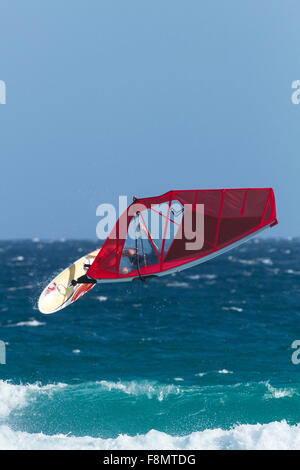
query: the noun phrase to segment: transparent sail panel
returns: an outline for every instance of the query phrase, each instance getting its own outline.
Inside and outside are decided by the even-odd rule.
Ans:
[[[164,253],[166,253],[180,229],[184,211],[183,205],[178,200],[174,200],[169,207],[169,203],[164,203],[157,205],[153,205],[149,211],[151,214],[147,216],[150,220],[149,228],[151,228],[151,236],[156,245],[160,257],[163,245],[163,240],[165,239]]]
[[[152,241],[145,214],[143,218],[141,214],[133,218],[129,225],[127,236],[124,246],[120,263],[120,274],[126,275],[136,270],[140,270],[146,267],[160,262],[157,252],[157,248],[155,242]]]
[[[170,207],[169,218],[168,228],[165,235],[164,257],[164,259],[175,238],[180,235],[180,232],[182,228],[182,221],[184,213],[184,208],[182,204],[177,200],[173,200]]]

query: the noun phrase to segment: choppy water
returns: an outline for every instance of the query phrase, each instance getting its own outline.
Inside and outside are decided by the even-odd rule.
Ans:
[[[45,242],[37,241],[0,242],[0,339],[7,343],[7,365],[0,365],[0,448],[159,448],[300,448],[300,365],[294,365],[291,360],[293,340],[300,339],[300,239],[270,240],[257,239],[203,265],[172,276],[140,283],[96,286],[92,291],[73,305],[51,316],[41,316],[36,305],[40,291],[55,274],[81,256],[97,247],[95,243],[84,241]]]

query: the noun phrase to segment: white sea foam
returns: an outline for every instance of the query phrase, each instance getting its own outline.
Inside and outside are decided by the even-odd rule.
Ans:
[[[29,405],[38,395],[43,394],[48,394],[58,389],[67,386],[61,383],[45,385],[43,386],[37,383],[36,384],[18,385],[12,384],[11,382],[7,381],[0,380],[0,419],[7,418],[13,410],[17,410],[25,407]]]
[[[285,271],[287,274],[298,275],[300,275],[300,271],[296,271],[292,269],[289,269]]]
[[[233,262],[237,262],[241,264],[250,265],[256,265],[257,263],[257,261],[255,260],[250,260],[240,259],[235,257],[231,255],[229,255],[227,259]]]
[[[253,450],[300,449],[300,425],[289,425],[284,419],[283,421],[252,425],[245,424],[235,426],[229,430],[224,430],[220,428],[197,431],[185,436],[173,436],[153,429],[142,435],[131,436],[124,434],[114,438],[103,439],[86,436],[78,437],[60,434],[49,436],[42,433],[34,434],[13,430],[7,426],[0,426],[0,449],[37,449],[68,449],[115,450],[113,449],[128,450],[150,449],[183,450],[205,449],[212,450],[231,449],[240,450],[249,449]]]
[[[236,257],[231,255],[227,257],[230,261],[239,263],[245,265],[253,266],[261,264],[268,265],[270,266],[273,265],[273,261],[269,258],[265,258],[247,259],[238,258]]]
[[[278,275],[280,271],[280,269],[278,268],[271,268],[270,267],[269,272],[275,275]]]
[[[213,280],[217,278],[217,275],[213,274],[197,274],[193,275],[188,275],[187,278],[193,280],[198,280],[202,279]]]
[[[181,282],[173,281],[175,282],[170,282],[166,284],[168,288],[169,287],[173,287],[177,288],[184,287],[184,288],[189,287],[189,284],[186,282]]]
[[[226,310],[227,311],[231,310],[239,312],[242,312],[243,310],[243,309],[239,307],[232,306],[230,307],[222,307],[222,310]]]
[[[103,380],[98,383],[102,390],[112,391],[113,390],[117,390],[129,395],[139,396],[140,395],[146,395],[149,399],[155,398],[160,401],[162,401],[170,395],[177,395],[181,393],[179,386],[158,384],[159,383],[145,381],[139,382],[134,381],[126,382],[115,382]]]
[[[219,370],[218,373],[221,374],[233,374],[233,371],[230,371],[226,369],[221,369],[223,370]]]
[[[278,399],[279,398],[290,397],[294,395],[295,393],[296,392],[292,389],[282,388],[276,388],[272,386],[271,386],[269,382],[265,382],[267,383],[265,384],[268,390],[268,393],[265,394],[265,398],[267,399],[274,398]]]
[[[24,327],[22,326],[35,327],[42,326],[46,324],[45,322],[40,322],[37,320],[33,318],[27,321],[22,321],[15,324],[10,324],[5,326],[8,327]]]
[[[273,265],[273,261],[269,258],[261,258],[260,261],[262,264],[269,265]]]
[[[101,302],[107,301],[108,297],[104,296],[98,296],[95,298]]]
[[[24,257],[22,256],[18,256],[13,258],[12,257],[12,261],[21,261],[19,262],[24,261]]]
[[[35,287],[32,285],[25,285],[23,286],[15,287],[13,286],[8,288],[7,290],[9,291],[13,291],[27,289],[32,289]]]

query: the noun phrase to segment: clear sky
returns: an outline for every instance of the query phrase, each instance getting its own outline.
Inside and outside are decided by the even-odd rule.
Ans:
[[[299,152],[300,105],[291,104],[292,82],[300,78],[300,4],[298,0],[205,0],[2,0],[0,6],[0,79],[7,83],[7,103],[0,106],[0,137],[1,183],[0,190],[1,238],[96,238],[96,206],[103,202],[116,202],[119,195],[144,197],[161,194],[171,189],[189,189],[235,187],[274,187],[277,200],[279,225],[268,233],[274,236],[300,236],[300,156]]]

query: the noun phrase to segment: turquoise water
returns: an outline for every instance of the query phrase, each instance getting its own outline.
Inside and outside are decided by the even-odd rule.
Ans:
[[[0,339],[7,343],[7,364],[0,367],[0,448],[300,448],[300,366],[292,363],[292,342],[300,337],[300,239],[256,239],[210,262],[168,277],[129,284],[99,285],[73,305],[51,316],[43,316],[37,309],[37,299],[44,286],[62,269],[84,254],[96,248],[97,244],[86,241],[36,241],[0,242],[1,271],[0,278]]]

